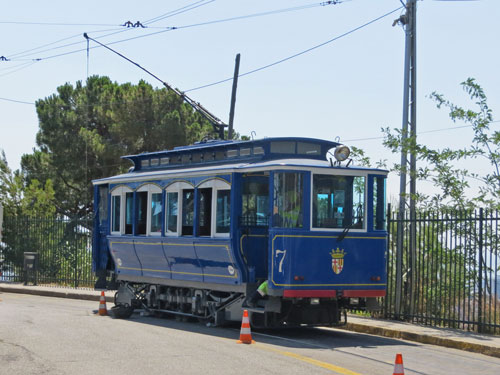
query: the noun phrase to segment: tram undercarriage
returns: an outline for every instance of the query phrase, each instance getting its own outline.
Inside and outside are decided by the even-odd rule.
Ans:
[[[240,292],[231,292],[161,285],[142,284],[120,281],[118,290],[115,295],[115,305],[111,310],[115,318],[128,319],[137,308],[156,314],[167,314],[180,317],[191,318],[218,326],[231,322],[241,321],[242,311],[246,308],[249,312],[252,328],[276,328],[306,326],[333,326],[345,324],[345,301],[332,298],[293,298],[267,297],[259,301],[256,307],[245,307],[245,294]]]

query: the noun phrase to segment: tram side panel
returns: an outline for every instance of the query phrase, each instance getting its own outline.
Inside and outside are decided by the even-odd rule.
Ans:
[[[136,277],[144,277],[144,283],[151,278],[163,279],[163,284],[168,284],[168,280],[196,282],[200,283],[200,288],[204,288],[202,283],[218,284],[241,285],[242,279],[241,269],[235,261],[235,257],[229,240],[208,241],[182,238],[146,238],[118,236],[109,238],[109,245],[119,280],[126,280],[141,281]]]

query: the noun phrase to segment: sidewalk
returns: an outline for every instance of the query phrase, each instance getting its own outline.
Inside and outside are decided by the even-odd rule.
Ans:
[[[370,334],[387,337],[408,340],[426,344],[430,344],[463,350],[483,354],[500,358],[500,336],[481,334],[454,329],[432,327],[402,322],[369,318],[352,315],[348,315],[347,321],[347,325],[341,328],[351,331]]]
[[[339,328],[351,331],[393,338],[400,339],[441,346],[479,353],[500,358],[500,336],[496,336],[463,331],[454,329],[437,328],[401,322],[367,318],[354,315],[349,315],[347,325]],[[0,283],[0,292],[13,293],[20,293],[54,297],[90,300],[98,301],[100,297],[100,291],[67,288],[36,286],[25,286],[21,284],[4,283]],[[113,302],[114,298],[114,291],[106,291],[105,293],[107,302]]]
[[[25,286],[21,283],[8,283],[0,282],[0,292],[11,293],[18,293],[52,297],[66,298],[86,300],[99,301],[101,293],[100,291],[82,289],[78,289],[62,287],[35,286],[31,285]],[[115,291],[105,291],[106,302],[114,302],[114,297]]]

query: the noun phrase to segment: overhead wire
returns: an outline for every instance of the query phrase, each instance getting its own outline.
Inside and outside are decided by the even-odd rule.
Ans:
[[[209,25],[213,24],[245,19],[277,14],[284,13],[301,10],[342,3],[351,0],[345,0],[341,1],[339,0],[337,1],[329,1],[318,3],[281,9],[239,16],[232,17],[221,19],[203,22],[187,25],[179,26],[159,27],[148,27],[158,29],[162,28],[177,29],[182,29],[195,27]]]
[[[81,37],[82,33],[78,33],[72,35],[68,37],[63,38],[53,42],[48,43],[38,47],[33,48],[12,54],[9,55],[9,58],[11,59],[18,60],[14,58],[17,56],[22,55],[22,57],[29,56],[27,53],[41,49],[64,41],[72,39],[76,37]],[[98,30],[90,31],[93,33],[105,32],[117,30],[122,30],[122,28],[116,28],[112,29]],[[39,50],[37,53],[41,53]],[[77,42],[80,43],[81,41]]]
[[[184,13],[193,9],[195,9],[213,2],[216,0],[200,0],[193,3],[185,6],[156,17],[145,21],[143,23],[144,25],[148,25],[159,21],[176,15]]]
[[[399,7],[383,15],[363,24],[340,35],[314,46],[307,49],[294,54],[271,63],[249,71],[241,74],[237,77],[243,77],[263,70],[285,62],[302,55],[329,44],[351,34],[372,24],[400,10],[403,7]],[[225,79],[193,88],[183,92],[188,92],[197,90],[205,88],[227,82],[233,80],[233,76]]]
[[[62,41],[69,40],[76,37],[81,37],[82,33],[78,33],[69,37],[64,38],[54,42],[48,43],[44,45],[13,54],[8,56],[10,60],[17,61],[21,61],[29,56],[30,56],[68,47],[82,43],[82,41],[74,42],[55,47],[40,51],[39,49],[62,42]],[[99,36],[98,39],[114,35],[127,31],[135,29],[136,28],[125,28],[125,30],[122,25],[119,27],[111,29],[88,31],[92,33],[114,31],[114,32],[104,35]],[[200,0],[192,4],[182,7],[169,12],[170,16],[173,16],[180,13],[179,11],[185,12],[195,8],[193,5],[202,2],[206,3],[198,5],[201,6],[212,2],[216,0],[205,1],[207,0]],[[64,53],[46,57],[42,57],[32,60],[38,60],[62,56],[79,52],[87,49],[79,49]],[[190,6],[192,8],[185,9]],[[118,25],[110,25],[114,27]],[[128,42],[128,39],[123,40]],[[162,18],[165,14],[161,16]],[[37,51],[36,53],[32,51]]]
[[[312,4],[290,8],[281,9],[265,12],[210,21],[194,24],[180,26],[166,27],[160,27],[161,30],[133,37],[106,43],[109,45],[120,43],[151,36],[157,35],[162,33],[180,29],[189,28],[208,25],[216,23],[228,22],[237,20],[287,12],[328,5],[337,4],[350,0],[337,0],[333,1],[325,1],[320,3]],[[67,55],[84,51],[86,51],[86,47],[74,50],[44,57],[39,57],[40,60],[46,59],[50,59]],[[75,45],[82,42],[74,42],[71,43],[37,52],[38,54]],[[180,8],[185,12],[210,3],[216,0],[210,0],[199,5],[200,1],[196,2],[197,5],[187,9]],[[135,28],[127,28],[116,32],[100,36],[99,39],[117,34]],[[35,55],[33,54],[19,56],[12,60],[19,60],[30,55]],[[174,13],[178,10],[174,10],[170,16],[179,14],[182,12]],[[93,48],[101,48],[98,46],[94,46]]]
[[[421,135],[426,134],[440,132],[444,131],[460,129],[466,128],[470,128],[474,125],[465,125],[461,126],[456,126],[444,128],[422,131],[417,132],[417,135]],[[379,136],[377,137],[373,137],[361,138],[342,140],[342,142],[355,142],[371,140],[378,140],[386,138],[383,136]],[[500,120],[496,120],[494,121],[490,121],[490,123],[496,123],[500,122]]]
[[[4,67],[0,67],[0,72],[3,71],[11,70],[21,66],[25,65],[29,63],[29,60],[28,62],[24,61],[25,62],[22,62],[18,64],[12,66]]]
[[[470,128],[474,125],[464,125],[462,126],[456,126],[436,129],[417,132],[417,135],[421,135],[426,134],[454,130],[468,128]],[[383,136],[376,136],[378,137],[355,138],[351,139],[341,140],[342,143],[349,142],[358,142],[372,140],[380,140],[386,138]],[[0,97],[0,100],[16,103],[30,105],[35,105],[35,102],[31,102],[12,99],[8,98]],[[489,123],[499,123],[500,120],[494,120]],[[95,104],[90,104],[86,106],[95,106]],[[128,103],[126,102],[120,102],[120,104]],[[138,101],[133,101],[136,102]]]
[[[107,27],[112,26],[116,26],[118,25],[113,24],[109,24],[77,23],[67,23],[45,22],[38,22],[18,21],[0,21],[0,24],[7,24],[28,25],[49,26],[100,26]]]
[[[3,77],[14,73],[29,67],[38,62],[39,61],[30,61],[24,64],[19,64],[23,66],[20,66],[19,68],[6,73],[0,74],[0,77]]]

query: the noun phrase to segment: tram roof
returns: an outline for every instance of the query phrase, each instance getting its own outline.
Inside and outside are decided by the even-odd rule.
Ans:
[[[174,149],[123,156],[134,164],[130,172],[135,172],[206,167],[214,165],[237,164],[282,159],[292,159],[327,160],[327,151],[341,144],[332,141],[310,138],[288,137],[278,137],[244,141],[222,140],[199,142],[193,145],[176,147]]]
[[[334,166],[329,162],[325,160],[295,159],[281,159],[247,163],[245,162],[217,165],[201,166],[166,170],[164,169],[142,171],[140,172],[132,171],[124,174],[92,181],[94,184],[117,183],[140,181],[156,180],[188,176],[193,176],[209,174],[222,174],[236,172],[253,172],[274,170],[278,169],[303,170],[332,170],[344,175],[357,175],[369,172],[377,174],[386,175],[388,171],[380,169],[368,168],[352,166],[348,167],[342,166]]]

